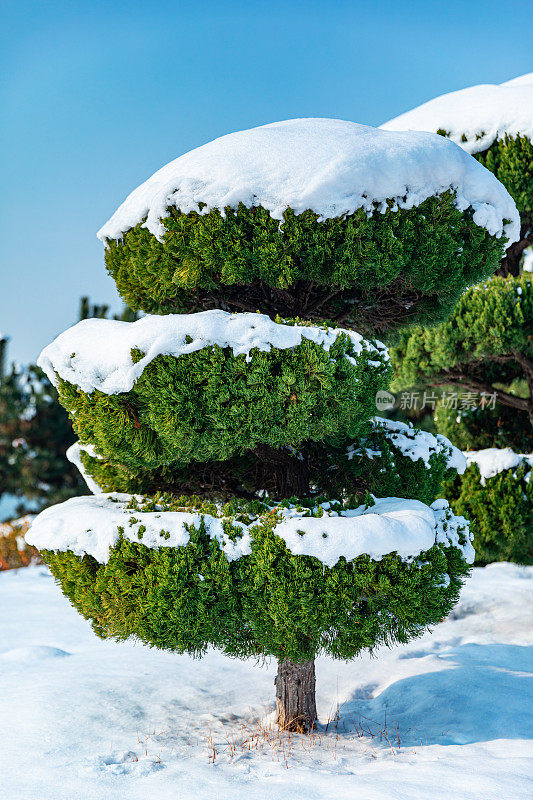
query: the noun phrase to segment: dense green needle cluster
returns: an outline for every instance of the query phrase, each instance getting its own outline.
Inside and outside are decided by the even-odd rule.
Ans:
[[[389,380],[388,362],[376,350],[364,348],[357,354],[348,335],[340,333],[329,350],[305,338],[297,347],[264,352],[254,348],[249,355],[233,355],[232,350],[217,345],[179,356],[160,355],[147,365],[130,392],[109,395],[96,390],[87,394],[63,379],[59,383],[60,400],[72,415],[74,426],[81,440],[95,445],[99,453],[112,463],[126,467],[131,472],[162,467],[177,461],[181,465],[209,461],[224,461],[236,455],[265,447],[277,450],[297,447],[305,441],[316,441],[340,433],[354,439],[365,429],[375,407],[374,400],[377,391],[386,387]],[[139,361],[145,354],[133,352],[133,362]]]
[[[334,321],[365,334],[385,333],[406,324],[435,323],[445,318],[465,287],[492,274],[503,254],[503,240],[494,238],[473,222],[471,209],[461,213],[455,206],[451,191],[429,198],[415,209],[393,209],[393,201],[384,213],[377,209],[369,216],[363,208],[348,216],[319,221],[312,210],[296,215],[288,208],[281,223],[261,207],[217,210],[204,214],[183,214],[172,206],[163,221],[166,230],[161,242],[140,223],[116,240],[107,241],[106,265],[122,296],[131,307],[151,313],[180,313],[218,307],[236,311],[261,311],[270,315]]]

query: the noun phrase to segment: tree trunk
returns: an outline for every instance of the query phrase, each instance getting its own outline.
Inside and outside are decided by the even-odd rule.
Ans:
[[[531,221],[524,220],[521,226],[520,238],[519,241],[514,243],[507,248],[504,258],[500,261],[500,265],[495,274],[505,277],[512,276],[517,277],[520,273],[520,264],[524,251],[528,247],[533,246],[533,233]]]
[[[304,662],[296,662],[286,659],[278,663],[278,672],[275,680],[276,692],[276,722],[284,730],[306,733],[311,731],[316,727],[317,717],[315,697],[315,668],[314,661]]]

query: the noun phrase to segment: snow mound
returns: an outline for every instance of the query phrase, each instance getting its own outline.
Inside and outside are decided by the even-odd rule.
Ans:
[[[16,648],[0,653],[0,659],[4,661],[10,661],[28,664],[38,662],[47,659],[63,658],[72,655],[69,653],[59,648],[42,645],[35,645]]]
[[[514,136],[521,135],[533,140],[533,72],[499,85],[484,84],[471,87],[439,96],[383,124],[380,129],[391,131],[446,131],[452,141],[459,145],[471,155],[486,150],[498,139],[503,139],[505,135]]]
[[[533,72],[531,72],[502,83],[501,86],[514,86],[533,85]]]
[[[61,334],[41,352],[38,363],[53,384],[57,384],[57,375],[89,394],[96,389],[106,394],[112,394],[129,391],[149,363],[159,355],[172,355],[176,357],[216,345],[222,348],[231,347],[235,356],[244,354],[249,361],[252,348],[268,353],[272,348],[281,349],[296,348],[304,338],[314,342],[328,351],[341,333],[347,335],[351,340],[353,352],[359,354],[365,351],[376,354],[385,362],[388,358],[388,350],[380,341],[370,343],[359,334],[345,329],[274,323],[268,316],[255,313],[229,313],[218,309],[186,315],[148,315],[132,323],[106,319],[89,319],[83,320]],[[139,348],[146,355],[134,364],[131,355],[132,348]]]
[[[399,449],[404,455],[414,461],[422,459],[427,467],[430,457],[435,453],[448,452],[447,467],[456,469],[459,474],[463,474],[466,468],[466,459],[462,452],[457,448],[444,436],[440,434],[434,435],[428,432],[414,428],[411,424],[379,417],[374,417],[373,424],[376,429],[384,429],[387,437],[395,447]]]
[[[98,233],[100,240],[120,239],[126,231],[140,223],[159,239],[165,235],[164,218],[173,205],[183,213],[207,213],[213,209],[237,208],[240,202],[247,207],[262,206],[276,219],[281,220],[288,207],[298,214],[311,209],[322,219],[342,216],[363,208],[370,214],[378,203],[384,211],[386,200],[394,201],[395,209],[416,207],[429,197],[453,189],[456,193],[456,205],[461,210],[473,207],[475,223],[499,237],[504,230],[510,242],[518,240],[519,226],[518,215],[512,199],[495,177],[450,142],[429,133],[393,133],[343,120],[312,118],[283,121],[226,135],[186,153],[165,166],[132,192]]]
[[[509,447],[500,449],[498,448],[489,448],[477,451],[466,451],[464,454],[466,458],[467,465],[477,464],[481,477],[481,484],[485,486],[486,480],[506,470],[515,469],[525,463],[533,468],[533,454],[520,454],[516,453]]]
[[[362,505],[355,509],[334,511],[331,503],[324,503],[320,508],[321,516],[310,516],[309,510],[298,506],[272,506],[248,524],[221,516],[191,511],[143,511],[128,507],[132,497],[125,494],[112,493],[73,498],[45,510],[36,517],[25,539],[37,548],[58,551],[70,551],[79,556],[90,555],[103,564],[110,559],[110,549],[119,541],[120,531],[127,540],[139,543],[151,549],[186,546],[189,541],[188,525],[197,527],[203,523],[206,533],[218,542],[229,562],[250,554],[253,546],[253,529],[274,511],[279,521],[274,530],[294,555],[315,556],[326,566],[333,567],[341,557],[351,560],[365,553],[375,560],[395,551],[402,559],[411,559],[438,543],[459,547],[469,564],[475,560],[467,521],[452,514],[445,500],[438,501],[430,507],[418,501],[395,498],[376,499],[373,506]],[[224,520],[241,529],[241,536],[233,541],[224,531]],[[460,531],[465,536],[465,543],[459,544]]]

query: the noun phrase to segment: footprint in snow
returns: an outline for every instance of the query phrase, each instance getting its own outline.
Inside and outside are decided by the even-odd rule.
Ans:
[[[116,751],[96,758],[96,766],[100,769],[109,773],[117,774],[128,774],[134,772],[136,776],[146,775],[162,768],[163,764],[157,762],[145,757],[140,757],[133,751]]]

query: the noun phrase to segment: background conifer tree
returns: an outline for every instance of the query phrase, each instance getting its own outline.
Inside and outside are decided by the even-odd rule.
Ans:
[[[520,215],[521,224],[519,238],[508,247],[498,270],[499,275],[518,277],[526,249],[533,245],[533,72],[498,85],[480,85],[442,95],[385,123],[381,128],[391,131],[423,130],[437,133],[451,139],[471,154],[501,181],[515,201]]]
[[[533,313],[531,272],[521,272],[533,239],[533,73],[497,86],[478,86],[440,97],[383,125],[387,130],[426,129],[452,138],[496,175],[516,201],[521,220],[520,239],[509,247],[494,278],[465,292],[450,320],[432,329],[417,328],[403,335],[391,353],[397,374],[392,388],[399,391],[416,387],[441,387],[469,392],[480,401],[476,407],[462,409],[441,400],[434,414],[436,429],[466,451],[472,451],[465,474],[445,483],[444,491],[456,513],[465,514],[472,520],[478,561],[510,560],[533,563],[533,515],[529,455],[533,449]]]
[[[2,364],[7,361],[7,336],[0,339],[0,500],[8,494],[16,503],[15,514],[19,516],[86,492],[86,487],[77,468],[67,460],[66,453],[75,440],[68,414],[57,401],[57,391],[41,369],[36,364],[24,365],[12,364],[9,370],[2,371]],[[108,305],[92,305],[88,297],[81,297],[78,318],[100,317],[105,318],[109,311]],[[126,306],[114,319],[133,320],[139,316]]]

